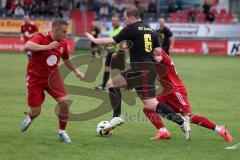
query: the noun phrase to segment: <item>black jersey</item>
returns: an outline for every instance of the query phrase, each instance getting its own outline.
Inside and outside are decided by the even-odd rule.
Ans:
[[[100,33],[100,29],[97,27],[92,27],[91,31],[91,35],[93,35],[96,39]]]
[[[160,29],[156,31],[159,35],[160,33],[160,35],[162,39],[162,46],[165,47],[165,46],[168,47],[170,46],[170,39],[173,35],[171,31],[168,27],[164,26],[163,29]]]
[[[120,43],[121,41],[125,40],[129,43],[131,43],[129,48],[130,52],[130,62],[152,62],[154,61],[153,56],[153,49],[159,47],[158,36],[156,32],[146,24],[141,21],[139,21],[126,27],[117,35],[113,37],[116,43]]]

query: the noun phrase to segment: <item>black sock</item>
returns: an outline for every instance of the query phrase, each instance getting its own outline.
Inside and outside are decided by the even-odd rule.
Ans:
[[[178,124],[178,125],[182,125],[184,123],[184,119],[170,108],[169,106],[163,103],[161,103],[159,102],[157,106],[156,111],[158,113],[165,118],[166,118]]]
[[[109,88],[109,97],[111,102],[111,106],[113,110],[113,117],[119,117],[121,114],[121,92],[119,88],[117,88],[111,87],[113,88]]]
[[[92,57],[95,57],[95,53],[96,55],[95,51],[92,51]]]
[[[108,80],[109,78],[110,72],[106,72],[105,70],[103,77],[103,81],[102,86],[103,87],[105,88]]]

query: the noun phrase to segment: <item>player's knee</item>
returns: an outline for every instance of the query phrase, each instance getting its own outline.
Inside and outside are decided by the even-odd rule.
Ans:
[[[58,104],[61,110],[64,109],[68,109],[71,103],[68,98],[67,96],[65,97],[64,97],[60,99],[58,99]]]
[[[113,88],[114,87],[113,83],[111,79],[110,78],[107,82],[107,86],[106,84],[107,88]]]
[[[154,98],[150,98],[152,99],[145,100],[143,101],[146,109],[155,110],[156,110],[156,105],[157,107],[158,101]]]

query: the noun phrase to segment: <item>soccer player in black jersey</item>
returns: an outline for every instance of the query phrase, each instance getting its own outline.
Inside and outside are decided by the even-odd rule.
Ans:
[[[97,55],[97,58],[101,58],[100,56],[101,52],[100,54],[100,49],[99,45],[93,42],[91,42],[90,46],[91,48],[92,56],[94,59]],[[96,21],[93,21],[91,31],[91,35],[95,37],[96,38],[98,38],[100,34],[100,30],[97,25]]]
[[[173,48],[174,44],[174,39],[172,31],[166,26],[165,25],[165,20],[164,18],[160,18],[159,21],[160,27],[156,32],[161,36],[162,40],[161,39],[162,43],[161,41],[162,46],[161,46],[164,51],[169,55],[170,55],[169,49]]]
[[[166,104],[160,103],[156,100],[155,80],[157,74],[154,62],[154,53],[156,54],[161,52],[158,39],[158,34],[152,29],[148,25],[141,21],[140,16],[139,10],[135,8],[132,8],[127,10],[124,14],[124,18],[126,27],[118,34],[112,38],[94,38],[90,33],[85,33],[89,40],[97,44],[103,45],[112,44],[117,44],[125,40],[132,43],[129,49],[130,53],[130,66],[131,68],[114,77],[107,82],[107,86],[109,90],[109,96],[113,110],[113,117],[111,121],[110,120],[111,127],[105,128],[103,130],[110,130],[120,124],[124,122],[123,118],[121,116],[121,95],[120,88],[127,87],[134,87],[138,95],[141,99],[144,104],[144,107],[156,112],[165,117],[177,123],[181,127],[185,134],[187,140],[191,139],[190,138],[190,128],[189,119],[181,116],[177,114],[168,106]]]

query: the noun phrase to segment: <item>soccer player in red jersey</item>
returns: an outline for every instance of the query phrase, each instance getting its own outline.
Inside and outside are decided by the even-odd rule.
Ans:
[[[32,51],[32,56],[29,60],[27,71],[26,81],[27,85],[27,92],[28,106],[30,107],[30,111],[22,123],[21,131],[25,131],[30,125],[33,120],[40,114],[41,110],[41,106],[44,100],[45,96],[44,91],[48,92],[58,103],[60,108],[58,113],[59,125],[59,136],[60,140],[66,142],[70,143],[71,140],[66,132],[66,127],[68,118],[69,108],[67,93],[66,93],[63,82],[61,81],[60,74],[58,70],[58,64],[61,58],[67,67],[74,72],[76,76],[82,80],[84,80],[84,74],[80,72],[69,58],[69,54],[66,41],[64,37],[67,32],[67,22],[63,20],[55,20],[52,24],[52,29],[50,32],[38,34],[36,35],[30,40],[25,44],[25,50]]]
[[[30,17],[27,15],[26,14],[23,18],[24,22],[21,26],[20,37],[21,41],[24,42],[25,45],[28,40],[29,40],[38,33],[38,29],[36,25],[32,22],[30,21]],[[31,56],[31,52],[29,51],[27,51],[28,58],[29,57]]]
[[[176,71],[174,64],[171,60],[169,56],[162,50],[160,54],[154,57],[157,62],[156,66],[158,74],[158,78],[160,83],[163,88],[163,93],[157,96],[158,101],[168,105],[172,109],[176,112],[188,117],[189,117],[191,123],[193,123],[209,129],[214,130],[227,141],[232,142],[232,138],[230,134],[224,125],[220,126],[215,124],[215,123],[203,116],[194,114],[192,112],[190,104],[189,105],[186,89],[183,83],[179,77]],[[146,108],[143,109],[143,110],[145,114],[154,126],[159,130],[158,134],[154,137],[150,140],[168,139],[170,138],[170,134],[169,132],[164,126],[159,115],[157,113]]]

